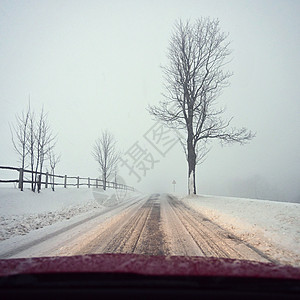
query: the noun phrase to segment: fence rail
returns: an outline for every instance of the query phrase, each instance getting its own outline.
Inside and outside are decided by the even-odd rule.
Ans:
[[[103,180],[95,178],[74,176],[60,175],[52,174],[48,172],[38,172],[24,169],[15,167],[4,166],[0,166],[0,169],[18,171],[18,179],[0,179],[0,183],[18,183],[18,187],[22,192],[25,183],[36,184],[38,188],[38,192],[43,185],[46,189],[51,185],[54,191],[54,186],[63,186],[65,189],[69,186],[75,186],[78,188],[81,186],[86,186],[89,188],[93,187],[100,188],[104,188],[104,184],[108,188],[129,190],[134,191],[134,188],[120,183],[108,181],[106,181],[106,185]],[[25,173],[37,175],[38,180],[30,180],[26,177]],[[58,182],[54,179],[60,179],[64,182]]]

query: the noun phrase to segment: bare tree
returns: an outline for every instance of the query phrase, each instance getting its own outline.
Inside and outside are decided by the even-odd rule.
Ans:
[[[36,125],[35,138],[35,149],[36,153],[35,155],[36,159],[35,164],[35,182],[33,191],[35,191],[38,185],[38,193],[40,190],[40,185],[41,175],[43,168],[43,166],[49,152],[54,148],[55,144],[55,136],[53,136],[48,120],[48,116],[42,108],[39,119]]]
[[[54,178],[56,165],[60,162],[61,155],[59,155],[57,156],[54,152],[52,147],[48,152],[49,157],[49,161],[51,170],[52,178],[52,189],[54,192]]]
[[[55,144],[56,136],[53,136],[48,120],[47,115],[42,108],[38,121],[36,121],[34,110],[31,110],[30,101],[26,112],[22,112],[21,116],[16,116],[16,124],[11,127],[12,141],[15,150],[19,155],[22,169],[25,169],[25,164],[30,165],[31,171],[31,189],[35,192],[37,185],[39,186],[42,171],[46,159],[49,159],[49,153],[54,148]]]
[[[24,110],[20,116],[16,115],[16,125],[13,125],[11,129],[12,139],[13,146],[15,151],[16,151],[20,158],[21,164],[21,166],[24,170],[26,156],[28,152],[26,148],[27,136],[29,124],[30,112],[30,105],[25,113]]]
[[[16,125],[11,127],[12,140],[13,146],[19,157],[21,164],[21,168],[24,169],[25,165],[26,157],[28,153],[27,144],[27,139],[29,127],[30,115],[30,105],[29,105],[27,110],[25,113],[24,110],[20,116],[16,115]]]
[[[231,53],[227,39],[228,35],[220,30],[219,20],[199,19],[194,23],[178,21],[175,25],[175,29],[171,38],[168,53],[169,63],[163,69],[165,77],[165,89],[164,99],[158,106],[150,106],[148,110],[153,116],[171,128],[181,129],[186,132],[185,139],[181,141],[186,153],[188,165],[189,193],[196,194],[195,171],[197,163],[201,162],[208,152],[207,143],[213,139],[217,139],[224,143],[236,142],[244,144],[255,136],[245,128],[238,129],[229,127],[232,119],[227,120],[222,117],[224,109],[216,107],[218,97],[224,87],[228,86],[228,80],[232,74],[222,69],[228,62],[228,58]]]
[[[29,127],[27,141],[27,146],[26,146],[28,150],[30,162],[29,161],[31,173],[31,190],[34,191],[35,187],[34,181],[35,177],[34,175],[35,167],[35,157],[36,139],[36,135],[35,130],[36,132],[35,119],[35,115],[33,111],[30,112],[29,121]]]
[[[52,150],[55,145],[55,139],[56,137],[52,134],[46,113],[42,110],[39,117],[38,121],[36,121],[34,111],[30,110],[28,117],[28,124],[26,142],[26,150],[29,155],[29,163],[31,171],[31,189],[35,192],[42,172],[44,163],[46,158],[48,158],[48,152]]]
[[[96,161],[98,162],[100,171],[102,175],[103,185],[103,189],[106,190],[106,185],[108,178],[112,175],[114,175],[119,157],[119,155],[116,149],[116,142],[112,134],[106,130],[102,132],[102,135],[95,142],[92,153]]]

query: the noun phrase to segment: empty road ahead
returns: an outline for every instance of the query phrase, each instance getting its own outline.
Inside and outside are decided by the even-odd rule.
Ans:
[[[154,194],[129,207],[119,215],[115,216],[108,226],[104,228],[90,240],[86,243],[82,242],[82,247],[76,250],[76,254],[101,253],[131,253],[151,255],[175,255],[202,256],[230,258],[253,260],[267,262],[267,257],[254,248],[239,239],[204,217],[204,216],[187,207],[177,199],[169,195],[164,195]]]
[[[132,253],[150,255],[176,255],[197,256],[218,257],[251,260],[266,262],[270,261],[267,256],[214,223],[203,215],[185,206],[183,202],[168,194],[153,194],[149,196],[138,196],[120,203],[116,206],[104,209],[85,219],[78,222],[74,222],[68,226],[52,232],[43,237],[16,247],[1,254],[1,258],[49,256],[64,256],[102,253]]]

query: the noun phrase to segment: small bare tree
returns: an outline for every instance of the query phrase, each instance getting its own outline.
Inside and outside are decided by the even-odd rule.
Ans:
[[[112,134],[106,130],[102,132],[102,135],[95,142],[92,153],[96,161],[98,162],[100,171],[102,175],[103,185],[103,189],[106,190],[106,184],[109,177],[114,174],[117,164],[119,158],[119,154],[116,149],[116,142]]]
[[[153,116],[171,128],[181,129],[187,133],[181,142],[184,147],[188,164],[189,194],[196,194],[195,171],[197,163],[201,162],[208,152],[207,143],[213,139],[217,139],[224,143],[236,142],[244,144],[255,136],[245,128],[238,129],[229,127],[232,119],[227,120],[222,117],[224,109],[216,107],[218,97],[224,87],[228,86],[228,80],[232,74],[222,69],[228,62],[228,58],[231,53],[227,39],[227,35],[220,30],[219,20],[199,19],[194,23],[178,21],[175,25],[175,29],[170,41],[168,52],[169,64],[163,68],[166,82],[165,87],[167,92],[163,95],[165,99],[157,106],[150,106],[149,111]]]
[[[59,155],[57,156],[54,152],[52,147],[48,152],[49,158],[49,162],[51,170],[52,178],[52,191],[54,191],[55,187],[54,178],[56,165],[60,162],[61,155]]]

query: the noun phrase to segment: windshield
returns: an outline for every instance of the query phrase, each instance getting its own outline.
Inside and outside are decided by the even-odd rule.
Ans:
[[[75,256],[112,253],[170,257],[175,256],[232,259],[300,267],[300,262],[299,117],[299,65],[299,20],[300,4],[293,1],[169,1],[25,1],[0,1],[1,124],[0,135],[0,259]]]

